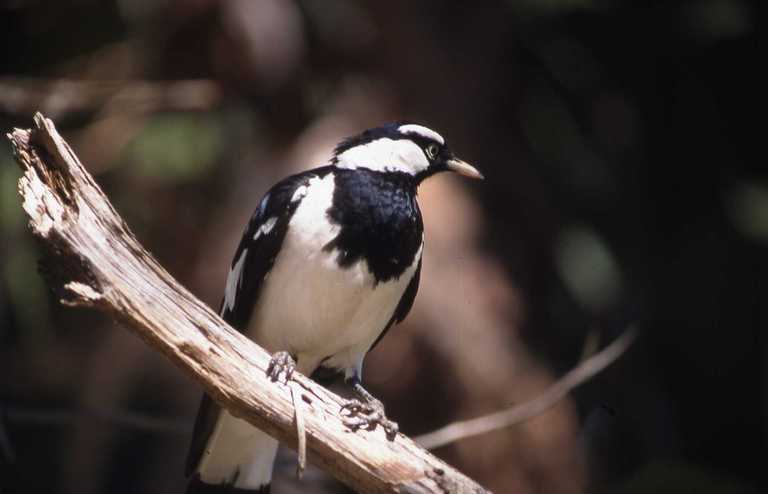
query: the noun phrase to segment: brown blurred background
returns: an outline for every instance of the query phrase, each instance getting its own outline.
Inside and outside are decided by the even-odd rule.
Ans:
[[[635,322],[642,337],[622,360],[548,412],[526,423],[437,449],[436,453],[497,493],[662,492],[766,492],[766,290],[768,226],[768,174],[758,146],[765,126],[756,105],[764,90],[754,74],[766,57],[756,41],[763,5],[756,1],[637,2],[613,0],[511,0],[500,2],[261,0],[65,1],[7,0],[0,2],[0,130],[29,126],[36,109],[52,118],[138,236],[175,277],[213,307],[218,306],[230,257],[261,194],[281,176],[324,163],[339,138],[388,121],[406,118],[426,124],[446,136],[456,153],[481,168],[488,180],[479,184],[439,175],[420,189],[427,240],[422,286],[412,313],[366,360],[365,380],[406,434],[425,433],[451,421],[489,413],[536,396],[581,359],[585,349],[602,347]],[[15,188],[19,174],[6,143],[0,151],[0,492],[125,493],[182,492],[183,466],[200,389],[163,358],[100,313],[60,308],[37,273],[38,247],[27,232]],[[274,492],[346,492],[317,470],[297,484],[291,452],[283,453],[276,475]]]

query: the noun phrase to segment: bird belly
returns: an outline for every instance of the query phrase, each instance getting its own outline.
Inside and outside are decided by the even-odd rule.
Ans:
[[[365,261],[360,261],[347,268],[337,266],[335,253],[319,251],[309,255],[297,246],[283,249],[265,283],[250,326],[250,337],[271,352],[285,350],[298,357],[300,372],[311,373],[324,360],[327,367],[346,369],[357,365],[391,318],[402,295],[414,273],[414,269],[407,270],[399,279],[376,285]]]

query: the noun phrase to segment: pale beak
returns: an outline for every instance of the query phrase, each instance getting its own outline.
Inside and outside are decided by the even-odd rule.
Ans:
[[[475,168],[466,162],[457,158],[450,158],[445,162],[448,170],[452,171],[464,176],[476,179],[484,179],[484,176]]]

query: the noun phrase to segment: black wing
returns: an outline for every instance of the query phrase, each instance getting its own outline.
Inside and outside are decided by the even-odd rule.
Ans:
[[[392,326],[401,322],[406,318],[412,307],[417,293],[420,280],[421,262],[421,258],[420,256],[417,267],[412,278],[402,296],[391,318],[382,332],[371,347],[372,349],[378,344]]]
[[[310,179],[323,176],[331,171],[331,167],[322,167],[288,177],[275,185],[266,193],[250,220],[234,256],[227,282],[228,287],[233,282],[233,290],[221,301],[220,316],[236,329],[244,333],[246,329],[259,296],[265,277],[272,268],[282,245],[289,223],[300,202],[300,198],[292,199],[298,188],[308,185]],[[220,413],[220,409],[206,393],[202,399],[196,420],[186,466],[186,472],[189,476],[197,467]],[[233,276],[239,276],[239,279],[229,280]],[[239,262],[240,270],[235,269]]]

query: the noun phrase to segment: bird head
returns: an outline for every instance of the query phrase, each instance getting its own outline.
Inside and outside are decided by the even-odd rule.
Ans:
[[[362,168],[380,172],[404,173],[413,177],[417,184],[433,174],[444,171],[452,171],[471,178],[482,179],[483,175],[471,165],[453,155],[442,136],[436,132],[424,126],[406,122],[399,122],[367,130],[343,141],[336,147],[332,161],[338,168],[353,169]]]

